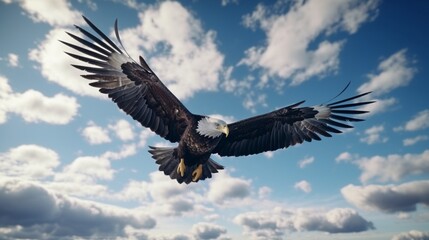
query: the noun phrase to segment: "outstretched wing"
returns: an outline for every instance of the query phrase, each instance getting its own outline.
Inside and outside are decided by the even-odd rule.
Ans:
[[[82,76],[90,80],[97,80],[89,84],[98,88],[100,92],[108,95],[118,106],[122,110],[133,118],[159,135],[172,142],[178,142],[186,127],[186,123],[191,119],[192,115],[186,108],[166,87],[149,67],[141,56],[139,65],[126,54],[111,40],[91,22],[87,18],[83,17],[87,23],[98,35],[98,37],[78,26],[75,27],[92,42],[86,40],[71,33],[67,33],[84,47],[62,41],[60,41],[66,45],[80,52],[81,54],[66,53],[72,57],[88,64],[86,65],[72,65],[75,67],[90,73]],[[116,20],[115,25],[116,36],[123,49],[122,44],[120,40]]]
[[[242,120],[228,125],[229,129],[229,136],[223,138],[213,152],[223,156],[240,156],[260,153],[267,151],[272,151],[303,143],[303,141],[321,140],[320,135],[327,137],[331,137],[331,133],[341,133],[341,131],[335,128],[351,128],[353,127],[342,122],[355,122],[364,120],[351,117],[348,115],[362,114],[368,112],[359,110],[347,109],[353,107],[360,106],[372,103],[372,101],[368,101],[353,103],[345,103],[364,96],[370,93],[368,92],[349,98],[326,105],[322,105],[310,107],[297,107],[305,101],[303,101],[280,109],[269,113]]]

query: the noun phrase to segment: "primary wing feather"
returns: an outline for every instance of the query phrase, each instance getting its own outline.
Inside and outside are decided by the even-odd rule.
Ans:
[[[304,141],[321,140],[320,135],[327,137],[332,137],[331,133],[342,133],[336,128],[353,128],[346,122],[359,121],[363,119],[353,118],[348,116],[366,113],[365,111],[350,109],[349,108],[360,106],[372,103],[372,101],[366,101],[354,103],[345,103],[364,96],[370,93],[364,93],[352,97],[326,105],[322,105],[311,107],[297,107],[305,101],[303,101],[274,111],[269,113],[242,120],[228,125],[229,129],[229,136],[222,139],[213,152],[223,156],[242,156],[260,153],[267,151],[272,151],[303,143]]]
[[[89,65],[73,65],[74,67],[90,73],[82,76],[90,80],[97,80],[90,83],[91,86],[99,88],[100,92],[108,95],[118,106],[118,107],[138,121],[144,126],[149,128],[162,137],[172,142],[178,142],[186,127],[186,123],[193,116],[186,108],[165,86],[152,71],[142,57],[140,57],[140,65],[129,57],[125,50],[123,51],[88,19],[83,17],[86,22],[99,37],[78,26],[75,27],[85,36],[93,42],[87,40],[71,33],[67,33],[82,46],[62,41],[61,42],[74,49],[81,54],[65,52],[70,56]],[[121,45],[117,27],[117,22],[115,22],[115,33]]]

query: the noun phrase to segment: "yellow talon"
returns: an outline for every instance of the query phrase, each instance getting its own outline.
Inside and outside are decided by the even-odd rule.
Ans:
[[[201,176],[203,171],[202,166],[202,164],[199,164],[197,168],[193,171],[192,176],[193,177],[192,180],[193,181],[195,182],[199,180]]]
[[[177,168],[177,173],[180,173],[181,177],[183,177],[185,173],[186,169],[185,162],[184,164],[184,159],[182,159],[184,158],[180,159],[180,162]]]

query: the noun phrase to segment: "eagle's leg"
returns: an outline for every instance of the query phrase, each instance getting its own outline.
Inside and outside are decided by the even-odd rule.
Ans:
[[[181,177],[183,177],[185,173],[186,169],[185,162],[184,164],[184,159],[182,158],[181,157],[180,162],[177,168],[177,172],[180,173]]]
[[[202,165],[203,164],[199,164],[195,170],[193,171],[192,176],[193,177],[192,180],[193,181],[195,182],[199,180],[202,175],[203,170]]]

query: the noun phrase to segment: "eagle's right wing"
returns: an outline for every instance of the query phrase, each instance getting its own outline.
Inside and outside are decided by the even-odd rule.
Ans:
[[[66,42],[60,41],[70,47],[80,52],[81,54],[66,53],[72,57],[82,61],[91,65],[72,65],[91,74],[81,76],[90,80],[98,80],[89,84],[98,88],[100,92],[106,94],[126,113],[130,115],[144,126],[149,128],[162,137],[172,142],[178,142],[192,116],[185,106],[172,94],[149,67],[142,57],[140,57],[140,64],[136,63],[91,22],[87,18],[83,17],[89,26],[97,33],[99,37],[95,36],[89,32],[77,26],[76,27],[81,33],[93,41],[93,43],[68,32],[70,36],[86,48]],[[115,22],[115,32],[117,38],[122,47],[118,32],[117,22]]]
[[[229,132],[228,137],[223,137],[213,152],[217,153],[221,156],[240,156],[261,153],[267,151],[272,151],[303,143],[304,141],[321,140],[320,135],[327,137],[331,137],[330,133],[342,133],[336,128],[352,128],[347,122],[355,122],[363,120],[349,116],[368,112],[349,108],[370,104],[374,101],[367,101],[352,103],[348,102],[364,96],[370,93],[368,92],[362,94],[329,104],[310,107],[297,107],[304,102],[304,101],[261,115],[256,116],[233,123],[228,124]]]

